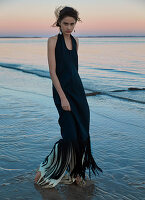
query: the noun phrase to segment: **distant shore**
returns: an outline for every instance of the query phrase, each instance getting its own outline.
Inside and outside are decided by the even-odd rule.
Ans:
[[[123,37],[145,37],[145,36],[128,36],[130,35],[126,36],[117,36],[113,35],[111,36],[78,36],[76,37],[83,38],[103,38],[110,37],[108,38],[113,37],[120,37],[118,38]],[[34,37],[24,37],[10,36],[3,36],[1,37],[0,35],[0,38],[48,38],[46,37],[36,37],[38,36]],[[52,36],[47,36],[50,37]]]

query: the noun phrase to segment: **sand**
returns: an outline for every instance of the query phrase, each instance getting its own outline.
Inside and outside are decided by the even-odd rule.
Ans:
[[[117,99],[104,95],[88,96],[87,98],[90,108],[91,116],[90,131],[92,152],[98,165],[103,169],[103,173],[96,177],[92,176],[92,180],[87,182],[86,187],[81,187],[74,185],[66,185],[60,184],[52,189],[43,189],[34,184],[35,173],[40,163],[51,150],[55,142],[61,138],[58,122],[58,114],[53,101],[51,86],[51,80],[47,78],[43,78],[23,73],[18,71],[0,68],[0,158],[0,193],[1,199],[38,199],[67,199],[99,200],[126,199],[145,199],[145,180],[144,182],[145,172],[144,148],[145,144],[145,121],[144,119],[145,107],[142,103],[135,106],[137,103]]]

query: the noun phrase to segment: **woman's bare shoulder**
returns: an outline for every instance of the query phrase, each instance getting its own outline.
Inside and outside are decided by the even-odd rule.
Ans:
[[[79,46],[79,41],[78,37],[74,37],[76,41],[77,45],[77,51]]]
[[[75,39],[78,44],[79,42],[79,41],[78,37],[74,36]]]
[[[47,41],[49,45],[55,47],[57,41],[58,35],[54,35],[54,36],[49,37]]]

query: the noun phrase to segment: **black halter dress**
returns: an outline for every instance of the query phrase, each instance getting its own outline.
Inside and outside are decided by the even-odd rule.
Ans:
[[[96,173],[99,175],[98,171],[103,172],[101,168],[98,167],[92,155],[91,150],[90,137],[89,133],[90,117],[90,112],[84,89],[83,85],[78,72],[78,56],[76,46],[77,44],[75,38],[71,35],[70,35],[72,43],[72,50],[68,49],[65,42],[63,33],[59,33],[58,36],[55,49],[56,69],[56,74],[58,78],[62,88],[70,104],[71,111],[63,110],[58,92],[57,91],[53,84],[52,85],[53,96],[54,102],[58,111],[59,115],[58,124],[59,122],[62,139],[61,139],[55,143],[53,148],[48,156],[44,160],[40,165],[39,170],[41,172],[41,176],[36,184],[42,185],[44,187],[52,187],[56,186],[59,182],[70,183],[74,182],[77,175],[80,175],[84,180],[86,176],[85,173],[86,169],[89,169],[89,177],[91,178],[90,168],[96,176]]]

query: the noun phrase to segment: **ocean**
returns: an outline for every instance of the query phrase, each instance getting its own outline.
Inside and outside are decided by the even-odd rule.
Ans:
[[[58,125],[58,114],[54,104],[51,89],[52,85],[50,77],[47,56],[47,38],[0,38],[0,173],[0,190],[2,199],[44,199],[48,195],[57,199],[79,199],[79,198],[95,200],[104,199],[129,199],[133,200],[138,199],[145,199],[145,183],[144,179],[145,175],[145,161],[144,157],[145,149],[145,82],[145,37],[96,37],[92,38],[79,38],[79,50],[78,54],[79,62],[79,73],[85,89],[86,93],[91,93],[96,92],[96,95],[87,97],[91,113],[90,133],[91,137],[92,151],[99,166],[103,169],[104,174],[95,178],[92,174],[93,180],[87,188],[77,188],[73,185],[67,186],[61,185],[50,191],[48,190],[43,191],[34,187],[33,180],[35,175],[35,171],[39,164],[51,150],[54,144],[60,137],[60,129]]]

